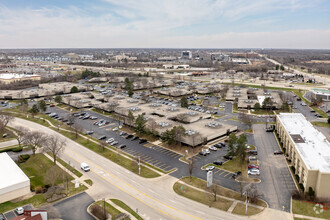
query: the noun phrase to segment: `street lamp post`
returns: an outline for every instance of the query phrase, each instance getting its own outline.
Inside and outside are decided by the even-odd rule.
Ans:
[[[139,176],[141,171],[140,162],[140,156],[138,156],[138,163],[139,169],[138,167],[139,171]]]

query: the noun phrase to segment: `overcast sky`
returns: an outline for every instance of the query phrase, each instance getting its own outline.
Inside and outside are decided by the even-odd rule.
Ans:
[[[140,48],[301,48],[330,49],[330,0],[47,0],[0,0],[0,48]]]

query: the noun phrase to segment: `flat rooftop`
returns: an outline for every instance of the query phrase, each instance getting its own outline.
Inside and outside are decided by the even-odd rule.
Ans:
[[[34,77],[40,77],[40,75],[34,75],[24,74],[8,73],[4,73],[0,74],[0,79],[6,80],[13,79],[31,78]]]
[[[313,126],[301,113],[282,113],[277,116],[284,126],[287,131],[290,135],[296,146],[297,150],[307,167],[312,170],[320,170],[321,172],[325,172],[330,173],[330,144],[324,135],[316,129]]]
[[[1,178],[0,185],[0,194],[5,193],[9,191],[15,190],[19,185],[24,184],[24,185],[28,183],[28,185],[30,184],[30,180],[29,179],[25,174],[18,166],[9,156],[7,153],[0,153],[0,174]],[[8,190],[9,186],[12,189]]]

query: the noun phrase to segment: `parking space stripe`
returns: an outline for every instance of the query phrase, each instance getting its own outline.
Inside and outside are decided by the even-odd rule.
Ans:
[[[215,174],[217,173],[222,170],[218,169],[216,169],[218,170],[213,173]]]
[[[154,163],[154,166],[157,166],[163,162],[158,161],[157,163]]]
[[[172,167],[170,166],[166,166],[166,167],[162,169],[166,170],[170,168]]]
[[[218,174],[219,176],[223,174],[224,173],[226,172],[222,170],[221,169],[221,173]]]
[[[177,154],[174,158],[176,159],[182,156],[178,154],[178,156]]]
[[[162,169],[167,166],[167,164],[163,164],[158,167]]]
[[[230,173],[229,172],[223,177],[226,177],[232,173]]]

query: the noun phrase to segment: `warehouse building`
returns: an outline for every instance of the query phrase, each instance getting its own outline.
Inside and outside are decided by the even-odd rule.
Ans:
[[[1,178],[0,185],[0,203],[1,203],[12,200],[30,193],[30,180],[25,174],[16,164],[9,156],[7,153],[0,153],[0,174]]]
[[[330,195],[330,144],[322,133],[315,129],[311,123],[300,113],[282,113],[276,117],[276,129],[282,142],[289,160],[291,160],[291,164],[295,169],[295,174],[299,176],[299,183],[303,185],[305,191],[308,191],[310,186],[315,192],[316,197],[320,198],[329,199]]]

